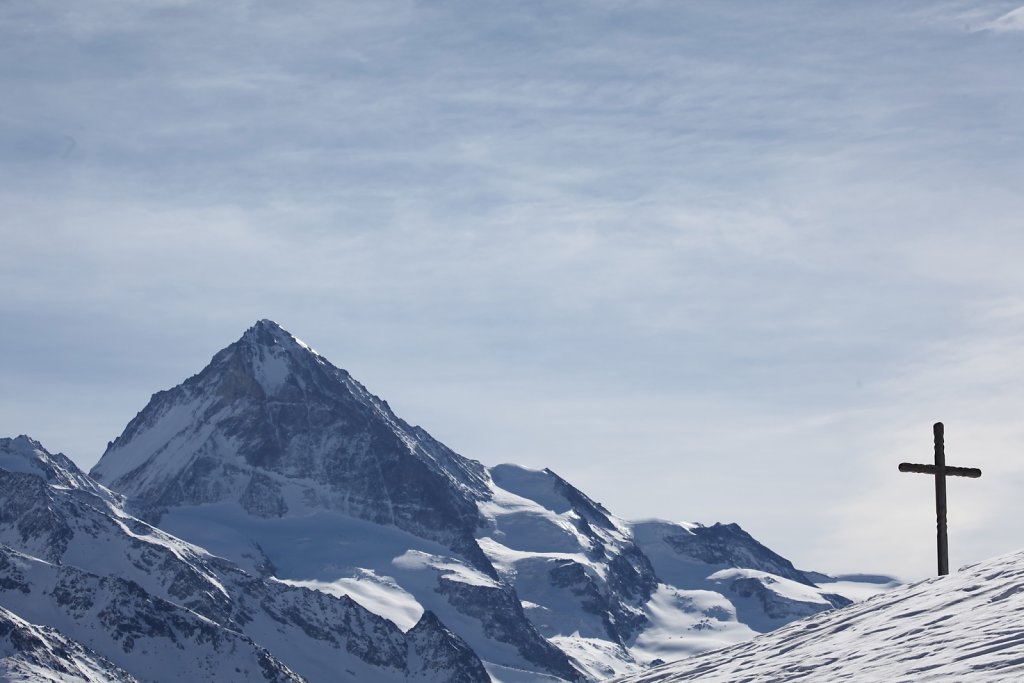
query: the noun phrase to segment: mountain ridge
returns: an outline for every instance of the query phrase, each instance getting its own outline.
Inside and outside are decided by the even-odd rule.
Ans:
[[[567,680],[596,680],[638,669],[654,661],[737,641],[800,616],[847,603],[843,597],[820,589],[807,576],[734,525],[628,524],[549,469],[531,470],[514,465],[485,466],[458,454],[394,414],[387,403],[274,322],[262,319],[217,354],[205,368],[172,389],[157,393],[106,451],[91,474],[126,498],[129,510],[258,574],[337,593],[349,592],[401,622],[428,610],[479,653],[495,678],[512,668]],[[669,622],[692,633],[684,646],[669,644]]]
[[[251,575],[227,561],[131,516],[117,504],[86,491],[48,482],[42,474],[0,469],[0,604],[31,623],[57,629],[140,679],[215,681],[407,680],[411,677],[430,681],[472,683],[487,679],[481,662],[461,641],[427,611],[405,632],[346,595],[338,596]],[[0,440],[0,462],[9,462],[12,440]],[[186,646],[190,657],[171,656]],[[53,459],[43,450],[41,459]]]

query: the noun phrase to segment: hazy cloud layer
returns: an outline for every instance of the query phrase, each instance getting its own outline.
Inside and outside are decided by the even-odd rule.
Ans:
[[[184,380],[259,317],[273,317],[463,454],[485,461],[550,466],[622,515],[739,522],[799,565],[827,570],[931,572],[933,523],[929,480],[895,472],[899,460],[930,458],[930,424],[946,421],[950,463],[983,467],[984,478],[950,485],[953,565],[1020,547],[1024,524],[1014,505],[1021,489],[1024,397],[1024,254],[1022,9],[1017,2],[718,3],[638,2],[136,2],[104,0],[88,3],[42,2],[0,4],[0,290],[0,434],[29,433],[88,467],[153,392]]]

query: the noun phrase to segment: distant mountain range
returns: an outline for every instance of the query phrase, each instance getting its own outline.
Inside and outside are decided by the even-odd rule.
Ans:
[[[89,475],[28,437],[0,440],[0,674],[8,680],[213,681],[593,681],[643,671],[653,665],[732,644],[892,586],[888,577],[842,579],[801,571],[734,525],[623,521],[553,472],[506,465],[488,467],[460,455],[395,415],[387,403],[272,321],[261,320],[179,386],[157,393],[107,450]]]

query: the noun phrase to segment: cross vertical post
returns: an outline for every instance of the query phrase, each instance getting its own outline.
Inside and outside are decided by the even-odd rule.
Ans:
[[[948,575],[948,545],[947,520],[946,474],[944,444],[944,425],[940,422],[933,425],[936,505],[937,545],[938,575]]]

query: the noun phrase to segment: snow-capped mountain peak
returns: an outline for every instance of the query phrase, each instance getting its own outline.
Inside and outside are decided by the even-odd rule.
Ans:
[[[270,320],[260,320],[218,353],[204,369],[170,390],[159,392],[110,445],[91,475],[127,498],[129,512],[255,574],[351,600],[417,637],[416,620],[437,621],[467,643],[498,680],[596,680],[639,669],[651,663],[739,641],[787,622],[847,602],[818,588],[808,577],[734,525],[632,524],[619,518],[554,472],[504,465],[488,468],[451,450],[420,427],[409,425],[350,375]]]
[[[73,462],[62,453],[50,453],[36,440],[26,435],[21,435],[14,438],[0,438],[0,468],[12,472],[18,472],[30,474],[40,477],[49,484],[71,489],[79,489],[101,497],[107,500],[112,500],[118,497],[106,488],[99,485],[89,477],[85,476]]]
[[[259,319],[243,333],[242,340],[257,344],[271,345],[278,344],[289,346],[296,346],[319,356],[310,346],[287,331],[276,322],[270,319]]]
[[[257,514],[280,517],[289,510],[340,509],[362,518],[420,529],[432,525],[438,532],[456,527],[471,537],[475,510],[473,500],[486,494],[486,480],[481,465],[457,456],[421,429],[401,421],[384,401],[368,392],[362,385],[271,320],[259,320],[234,343],[217,353],[205,369],[171,390],[159,392],[109,447],[91,474],[141,503],[150,517],[157,518],[163,509],[183,502],[210,503],[233,499]]]
[[[261,319],[246,331],[238,341],[238,353],[242,354],[249,363],[252,376],[267,395],[275,395],[287,384],[290,379],[302,374],[297,365],[313,363],[326,365],[327,361],[308,345],[292,335],[275,322],[268,319]]]

